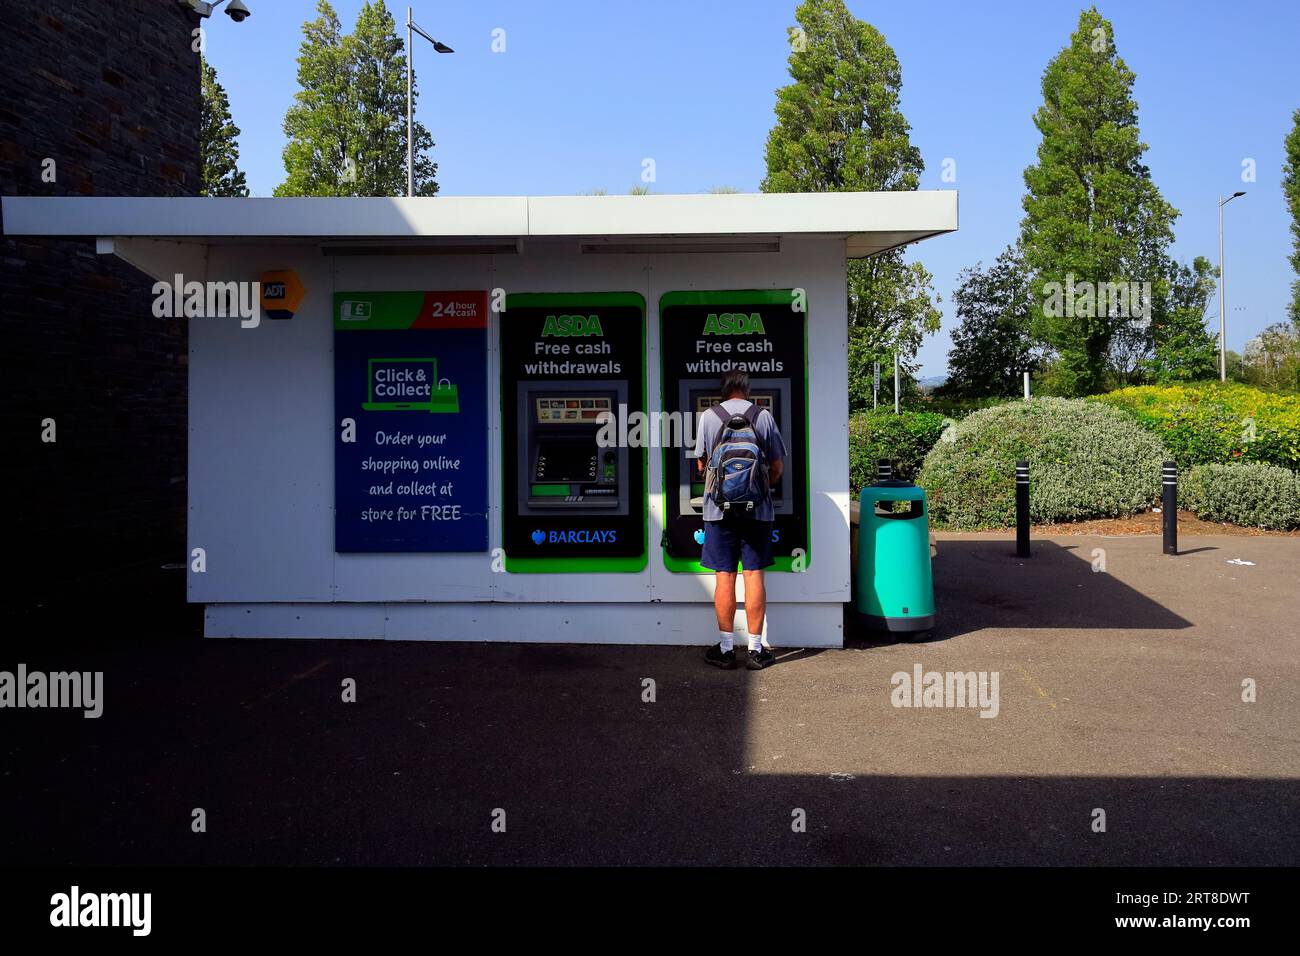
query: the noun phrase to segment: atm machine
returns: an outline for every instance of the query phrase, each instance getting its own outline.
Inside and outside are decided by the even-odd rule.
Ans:
[[[517,491],[518,515],[543,515],[628,514],[629,484],[628,448],[624,447],[601,447],[597,438],[606,416],[615,414],[628,403],[626,381],[524,381],[518,383],[518,408]]]
[[[751,402],[773,414],[778,429],[788,443],[787,423],[791,422],[790,405],[791,380],[787,378],[751,379]],[[718,392],[719,381],[715,378],[681,381],[679,385],[679,408],[693,413],[697,433],[704,415],[711,414],[709,410],[722,401]],[[703,515],[704,478],[687,451],[688,459],[680,475],[677,498],[678,514],[684,516]],[[785,492],[794,479],[790,478],[790,470],[795,464],[795,456],[790,455],[785,464],[786,474],[772,487],[774,515],[788,515],[793,513],[793,502]]]
[[[731,368],[743,368],[749,376],[751,401],[771,413],[786,445],[783,474],[773,487],[772,572],[790,572],[806,570],[811,559],[808,440],[807,311],[793,309],[795,289],[694,291],[666,292],[660,298],[660,346],[663,410],[695,423],[718,403],[722,375]],[[665,569],[686,575],[707,573],[700,563],[704,533],[703,510],[704,478],[697,468],[693,439],[699,426],[689,430],[687,446],[665,447],[663,459],[663,529],[660,542]]]
[[[511,573],[576,574],[640,573],[648,561],[647,449],[626,446],[627,421],[633,412],[644,415],[646,407],[645,300],[639,293],[603,292],[599,293],[512,293],[501,316],[499,335],[500,378],[501,540],[505,570]]]

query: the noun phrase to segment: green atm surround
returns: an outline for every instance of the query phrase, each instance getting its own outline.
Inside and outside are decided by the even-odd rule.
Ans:
[[[790,308],[794,294],[793,289],[767,290],[681,291],[664,293],[659,300],[660,334],[659,338],[661,401],[665,411],[675,410],[677,403],[677,384],[683,376],[675,375],[669,379],[667,311],[675,306],[694,306],[705,309],[752,306],[780,306]],[[801,434],[792,442],[788,423],[780,422],[789,456],[802,455],[801,494],[794,494],[792,504],[796,510],[801,509],[804,534],[802,565],[805,571],[811,566],[812,554],[811,543],[809,402],[808,311],[802,311],[802,359],[797,369],[789,370],[791,378],[797,373],[802,377],[802,387],[792,380],[792,387],[801,391],[802,415],[797,417]],[[663,449],[663,478],[662,501],[665,530],[679,508],[677,487],[671,486],[675,476],[680,474],[671,463],[674,455],[683,467],[694,467],[680,446]],[[695,574],[713,574],[711,570],[703,567],[698,558],[673,556],[665,546],[662,550],[665,568],[671,572]],[[793,572],[794,555],[774,554],[774,564],[766,570],[773,572]],[[750,379],[764,378],[767,373],[753,372]],[[777,514],[777,525],[781,524],[782,516]]]
[[[507,541],[507,524],[520,518],[513,513],[518,507],[504,492],[514,484],[506,473],[517,466],[517,456],[510,444],[514,438],[506,433],[505,403],[515,403],[517,386],[521,380],[507,373],[505,337],[510,334],[510,315],[512,310],[583,310],[605,308],[635,309],[640,314],[635,336],[637,354],[636,369],[639,374],[639,389],[632,387],[627,396],[629,408],[647,410],[648,372],[646,358],[646,300],[641,294],[633,292],[566,292],[562,293],[518,293],[506,295],[506,308],[500,319],[500,392],[498,399],[501,408],[502,525],[502,541]],[[635,554],[532,557],[515,554],[507,546],[504,558],[505,570],[511,573],[636,573],[644,570],[649,558],[648,452],[640,448],[633,457],[640,460],[632,465],[639,480],[640,493],[629,496],[629,523],[635,525],[640,537],[640,552]],[[579,387],[583,380],[577,379],[573,383]]]

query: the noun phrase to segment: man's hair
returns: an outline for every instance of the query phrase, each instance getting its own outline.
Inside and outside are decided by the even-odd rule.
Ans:
[[[738,395],[746,400],[750,397],[750,385],[748,373],[741,369],[731,369],[724,374],[721,381],[720,391],[722,401]]]

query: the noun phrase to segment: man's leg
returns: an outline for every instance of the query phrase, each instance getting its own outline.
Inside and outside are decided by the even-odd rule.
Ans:
[[[736,573],[719,571],[715,573],[715,611],[720,633],[732,634],[734,628],[734,621],[737,604],[736,597]],[[746,586],[748,587],[748,572],[746,572]]]
[[[736,608],[736,569],[739,563],[741,543],[739,535],[719,522],[705,522],[705,537],[701,560],[703,566],[715,571],[715,613],[719,634],[719,642],[706,653],[706,662],[727,669],[734,669],[736,665],[734,646],[734,620]]]
[[[744,570],[744,604],[749,640],[749,649],[754,650],[760,649],[765,617],[766,596],[764,572],[760,570]],[[732,601],[733,611],[735,605],[733,575],[732,590]]]
[[[770,651],[763,648],[762,643],[766,613],[766,601],[764,569],[772,564],[771,523],[754,521],[746,528],[742,557],[745,593],[744,605],[749,636],[747,667],[754,670],[761,669],[775,663],[775,657]]]

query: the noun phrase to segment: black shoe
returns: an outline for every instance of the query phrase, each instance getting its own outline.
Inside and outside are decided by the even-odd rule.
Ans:
[[[726,652],[722,652],[720,642],[711,647],[706,653],[705,658],[706,662],[714,666],[724,669],[736,669],[736,657],[734,649]]]
[[[776,659],[770,650],[761,647],[756,651],[752,650],[748,651],[747,668],[751,670],[761,670],[775,663]]]

